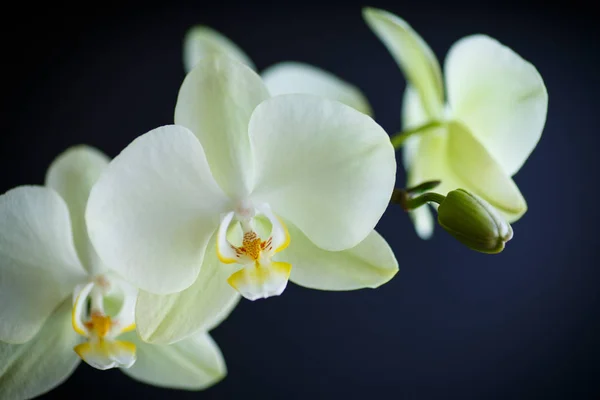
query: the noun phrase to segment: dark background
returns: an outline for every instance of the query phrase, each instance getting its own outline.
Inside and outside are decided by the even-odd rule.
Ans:
[[[403,211],[392,205],[378,226],[396,252],[401,268],[395,279],[378,289],[342,293],[314,291],[290,285],[283,296],[254,303],[245,300],[213,334],[226,358],[229,374],[223,382],[201,393],[166,390],[134,382],[117,370],[102,373],[83,364],[65,384],[50,393],[47,398],[119,398],[133,395],[142,398],[267,399],[344,398],[407,399],[486,398],[595,398],[600,392],[598,361],[600,354],[598,239],[597,153],[600,118],[597,18],[591,8],[576,0],[561,4],[398,0],[392,3],[370,2],[404,17],[428,42],[441,61],[454,41],[471,33],[486,33],[498,39],[534,64],[546,82],[550,100],[546,127],[539,145],[515,179],[528,202],[529,212],[514,226],[515,236],[501,255],[488,256],[469,251],[438,228],[432,241],[420,241]],[[113,157],[137,136],[157,126],[172,123],[177,90],[184,77],[181,42],[186,29],[200,22],[223,32],[244,49],[260,70],[280,60],[304,61],[324,68],[361,87],[373,105],[377,121],[390,133],[398,131],[404,79],[388,52],[361,19],[361,2],[348,1],[339,6],[324,3],[233,3],[228,1],[198,2],[159,5],[147,2],[133,4],[85,3],[86,11],[74,16],[77,7],[20,5],[18,10],[3,11],[0,161],[0,193],[20,184],[41,184],[48,164],[64,149],[79,142],[94,145]],[[404,183],[404,172],[399,169],[398,184]]]

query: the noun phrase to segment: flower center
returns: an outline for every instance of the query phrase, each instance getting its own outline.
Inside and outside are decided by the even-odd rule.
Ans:
[[[88,332],[92,332],[96,337],[103,338],[107,335],[111,327],[111,320],[110,316],[106,316],[94,311],[91,316],[90,320],[84,323],[85,326],[88,330]]]
[[[136,360],[135,346],[133,343],[114,339],[119,335],[135,329],[134,316],[134,308],[137,295],[136,291],[124,282],[116,280],[109,280],[105,275],[94,279],[82,287],[76,288],[74,304],[72,312],[72,324],[75,331],[88,340],[74,347],[75,352],[85,361],[93,367],[104,370],[115,367],[130,367]],[[110,301],[120,295],[122,300],[117,312],[112,317],[106,313],[104,308],[105,300]]]
[[[245,297],[251,300],[268,297],[281,294],[285,288],[291,271],[291,264],[273,261],[272,256],[288,247],[290,240],[289,234],[282,220],[276,216],[267,204],[257,207],[253,207],[247,202],[243,202],[244,206],[228,213],[223,217],[219,228],[217,240],[217,254],[220,261],[226,264],[238,264],[244,267],[230,276],[228,283]],[[264,241],[259,235],[254,227],[257,223],[263,227],[269,224],[271,225],[270,234],[265,236]],[[236,234],[234,230],[239,226],[243,232],[237,237],[242,236],[241,245],[233,245],[228,237]],[[268,222],[266,225],[261,217],[265,217]]]
[[[242,247],[237,247],[233,246],[238,254],[244,254],[250,257],[254,260],[258,260],[261,253],[266,247],[267,242],[261,240],[255,232],[252,231],[244,233]],[[269,242],[272,240],[269,238]]]

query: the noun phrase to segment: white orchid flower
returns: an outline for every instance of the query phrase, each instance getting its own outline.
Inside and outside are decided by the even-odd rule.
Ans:
[[[454,44],[447,55],[445,66],[445,93],[440,67],[433,52],[422,38],[402,19],[386,11],[368,8],[363,11],[366,22],[383,42],[403,71],[408,83],[403,102],[403,125],[412,135],[404,144],[404,164],[408,172],[408,187],[430,180],[442,180],[438,191],[444,194],[458,188],[464,188],[480,196],[492,205],[510,222],[518,220],[527,210],[526,202],[512,178],[520,169],[539,141],[546,119],[548,96],[543,80],[535,67],[506,46],[485,35],[467,36]],[[423,239],[432,236],[434,225],[430,210],[426,207],[420,207],[412,213],[417,232]]]
[[[386,132],[369,117],[342,103],[310,95],[282,95],[271,98],[260,77],[246,66],[228,57],[204,58],[186,77],[180,90],[175,112],[175,125],[158,128],[139,137],[114,159],[91,193],[87,214],[90,237],[103,259],[130,281],[137,283],[142,290],[138,298],[136,313],[137,329],[143,340],[169,344],[207,325],[207,312],[197,307],[198,302],[211,303],[216,315],[237,291],[250,300],[282,294],[289,279],[302,286],[326,290],[348,290],[379,286],[393,277],[398,269],[394,255],[384,239],[373,229],[389,203],[394,184],[396,167],[393,147]]]
[[[283,94],[310,94],[317,95],[342,102],[368,115],[372,115],[372,109],[366,98],[357,87],[339,78],[331,73],[311,65],[298,62],[287,61],[275,64],[265,69],[261,74],[264,83],[272,96]],[[217,55],[225,55],[248,66],[256,71],[256,67],[249,57],[233,42],[222,34],[209,27],[198,25],[188,30],[184,40],[184,66],[187,73],[202,59]]]
[[[227,371],[220,351],[207,333],[199,333],[170,347],[143,343],[134,332],[134,313],[137,290],[108,270],[98,257],[87,235],[84,213],[90,189],[109,161],[107,157],[93,148],[78,146],[65,152],[55,160],[47,172],[46,186],[24,186],[13,189],[0,196],[0,398],[4,400],[31,398],[51,390],[69,377],[82,359],[95,368],[104,369],[119,367],[132,378],[152,385],[188,389],[201,389],[221,380]]]

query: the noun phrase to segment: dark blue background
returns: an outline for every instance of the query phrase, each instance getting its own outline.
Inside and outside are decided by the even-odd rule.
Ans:
[[[115,370],[102,373],[84,365],[48,398],[92,397],[119,398],[126,393],[144,398],[264,399],[345,398],[439,399],[456,398],[595,398],[600,388],[597,360],[600,353],[598,242],[598,138],[600,126],[597,24],[592,9],[577,1],[550,7],[532,3],[477,3],[398,0],[392,3],[372,2],[405,18],[422,35],[442,61],[453,41],[472,33],[489,33],[536,65],[546,83],[550,99],[547,124],[538,147],[515,178],[529,205],[529,212],[514,226],[515,236],[503,253],[494,257],[471,252],[439,229],[431,241],[418,240],[406,215],[393,205],[378,226],[397,254],[401,270],[393,280],[379,289],[342,293],[314,291],[291,285],[281,297],[253,303],[244,300],[227,321],[212,332],[227,360],[229,375],[223,382],[201,393],[168,391],[139,384]],[[365,3],[347,2],[338,6],[323,3],[239,4],[224,1],[200,2],[157,5],[146,2],[115,6],[98,2],[91,6],[96,9],[73,17],[74,7],[33,8],[4,13],[8,20],[3,28],[2,132],[0,136],[0,193],[20,184],[41,184],[47,167],[54,157],[71,145],[87,142],[113,157],[135,137],[155,127],[172,122],[177,90],[184,77],[181,49],[185,29],[199,22],[212,26],[239,44],[261,69],[281,60],[300,60],[322,67],[361,87],[373,105],[377,121],[390,133],[399,130],[401,101],[405,81],[388,52],[362,21],[360,10]],[[398,183],[404,183],[404,172],[399,170]]]

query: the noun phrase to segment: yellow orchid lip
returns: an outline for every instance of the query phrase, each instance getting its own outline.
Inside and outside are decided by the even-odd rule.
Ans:
[[[226,264],[241,264],[243,268],[231,275],[228,280],[229,284],[246,298],[253,300],[281,294],[285,288],[291,272],[291,264],[280,262],[276,262],[272,260],[273,255],[287,248],[290,242],[289,232],[283,221],[273,213],[268,205],[263,205],[240,217],[237,213],[232,211],[224,216],[219,227],[216,249],[219,260]],[[265,216],[271,224],[271,234],[266,240],[261,239],[252,227],[252,219],[257,213]],[[234,245],[227,240],[227,233],[235,217],[239,221],[243,231],[242,242],[240,246]],[[246,215],[252,215],[252,218],[247,218]]]
[[[90,340],[75,346],[74,350],[80,357],[80,358],[93,367],[102,370],[118,367],[127,368],[131,367],[136,361],[136,345],[128,341],[112,340],[102,340]]]
[[[291,271],[292,264],[272,261],[267,267],[258,263],[253,266],[243,268],[231,275],[227,280],[229,284],[247,299],[252,300],[280,295],[285,290]]]
[[[133,343],[118,340],[115,338],[121,334],[136,329],[133,320],[133,308],[136,296],[130,293],[124,293],[124,299],[120,311],[114,316],[107,315],[104,311],[103,303],[104,299],[103,287],[96,279],[84,286],[77,295],[72,310],[72,321],[73,329],[88,340],[74,347],[74,351],[89,365],[102,370],[117,367],[129,368],[136,361],[136,348]],[[88,303],[91,307],[88,313]]]

